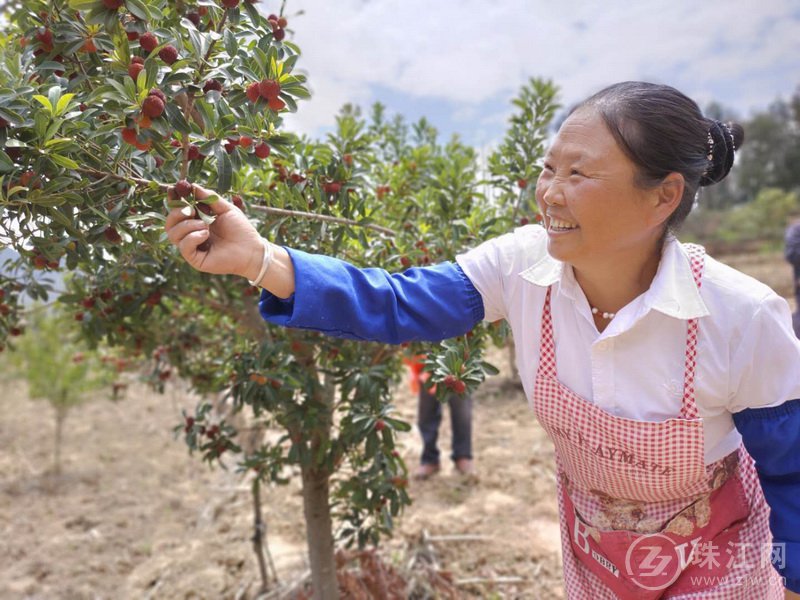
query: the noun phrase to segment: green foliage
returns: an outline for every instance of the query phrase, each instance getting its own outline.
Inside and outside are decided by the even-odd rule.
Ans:
[[[249,428],[282,432],[246,447],[236,431],[203,402],[174,429],[205,461],[218,463],[223,456],[239,454],[240,468],[267,482],[284,483],[291,467],[300,467],[304,480],[328,483],[340,535],[351,544],[376,543],[409,500],[406,468],[395,449],[398,435],[410,427],[392,414],[391,391],[402,371],[401,348],[328,338],[311,332],[267,327],[257,312],[256,290],[238,278],[206,276],[189,268],[166,241],[163,230],[165,189],[180,178],[239,197],[258,230],[275,242],[393,271],[440,262],[518,223],[517,210],[534,211],[530,196],[549,122],[556,110],[554,85],[534,79],[522,89],[508,135],[491,161],[491,181],[480,173],[475,150],[454,139],[442,144],[427,120],[410,124],[375,105],[366,119],[356,107],[343,108],[334,131],[323,142],[300,138],[282,131],[283,115],[309,94],[304,77],[296,72],[300,49],[279,37],[250,1],[228,10],[211,1],[127,0],[122,10],[108,10],[100,0],[33,0],[11,14],[0,47],[0,171],[0,238],[21,257],[0,278],[0,335],[5,336],[25,314],[22,296],[44,297],[53,286],[33,271],[72,271],[59,301],[91,345],[109,344],[152,364],[153,383],[158,390],[175,374],[187,380],[202,395],[224,396],[249,417]],[[502,336],[497,329],[479,326],[467,340],[441,346],[417,345],[437,366],[436,377],[452,376],[473,390],[492,369],[481,359],[483,345]],[[265,78],[277,80],[282,88],[277,101],[247,98],[248,87]],[[163,116],[144,116],[143,103],[155,88],[166,97]],[[148,53],[139,41],[145,32],[155,33],[158,45]],[[263,140],[272,150],[268,161],[256,156],[253,147]],[[160,51],[171,44],[179,58],[168,65]],[[144,65],[137,75],[131,67],[134,57]]]
[[[752,202],[737,207],[727,212],[720,224],[718,235],[724,241],[747,242],[757,240],[778,242],[782,240],[787,223],[790,215],[797,214],[800,209],[800,200],[797,194],[788,192],[773,188],[767,188],[761,190]]]
[[[100,361],[98,355],[87,347],[74,323],[62,314],[38,307],[28,312],[28,324],[10,356],[28,385],[28,393],[31,398],[47,400],[56,411],[65,411],[86,400],[90,393],[108,386],[112,379],[112,374]]]

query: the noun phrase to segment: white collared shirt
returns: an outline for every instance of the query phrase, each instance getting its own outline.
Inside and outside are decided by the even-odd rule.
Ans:
[[[530,401],[539,360],[542,311],[547,287],[553,285],[551,304],[559,381],[578,394],[613,415],[645,421],[661,421],[679,415],[683,392],[687,320],[699,317],[699,328],[695,402],[704,421],[706,463],[714,462],[737,448],[741,441],[730,414],[747,408],[773,406],[800,397],[800,343],[793,333],[788,303],[765,285],[707,256],[700,290],[695,286],[686,250],[671,236],[665,243],[658,271],[649,289],[620,310],[602,333],[596,329],[587,299],[575,279],[572,268],[547,255],[547,233],[540,225],[528,225],[481,245],[455,259],[483,297],[486,321],[507,320],[514,334],[517,364],[526,396]]]

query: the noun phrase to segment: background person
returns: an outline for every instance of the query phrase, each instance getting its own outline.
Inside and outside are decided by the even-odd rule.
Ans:
[[[416,394],[418,399],[417,414],[417,425],[424,445],[420,458],[420,463],[413,477],[418,480],[427,480],[441,470],[440,453],[438,446],[438,437],[443,415],[443,404],[448,404],[451,424],[451,457],[455,470],[462,475],[473,475],[472,446],[472,399],[470,394],[449,393],[445,402],[440,401],[435,394],[435,386],[431,391],[425,386],[430,374],[423,371],[424,355],[417,355],[409,359],[403,359],[408,368],[412,393]]]
[[[795,334],[800,338],[800,217],[798,217],[788,225],[785,235],[785,256],[788,262],[792,265],[793,271],[793,286],[795,297],[795,310],[792,317]]]
[[[577,106],[563,123],[547,154],[535,193],[545,226],[530,225],[485,243],[447,263],[393,275],[377,269],[358,269],[334,258],[266,245],[242,213],[223,200],[212,205],[219,218],[210,226],[175,209],[167,216],[167,234],[189,263],[205,272],[240,274],[263,286],[260,311],[269,322],[353,338],[395,343],[414,340],[437,340],[465,333],[480,320],[507,319],[516,341],[516,358],[526,396],[555,446],[565,585],[569,599],[687,597],[795,599],[800,588],[800,400],[800,343],[793,333],[787,303],[766,286],[706,256],[701,247],[680,244],[672,234],[690,212],[699,187],[713,184],[726,177],[742,139],[741,127],[704,118],[695,102],[669,86],[627,81],[604,89]],[[782,545],[775,571],[765,555],[773,541]]]

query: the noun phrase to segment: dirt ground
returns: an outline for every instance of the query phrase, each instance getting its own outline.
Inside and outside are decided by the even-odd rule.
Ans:
[[[181,408],[192,408],[197,400],[177,383],[162,396],[134,386],[124,400],[114,403],[102,396],[75,409],[67,420],[61,477],[51,475],[54,420],[47,404],[29,400],[21,383],[0,380],[0,589],[0,599],[255,598],[259,577],[251,546],[252,520],[250,486],[233,470],[210,469],[189,455],[183,441],[174,439],[171,428],[179,422]],[[508,379],[509,366],[505,352],[492,357],[502,373],[483,384],[475,398],[473,427],[477,474],[472,480],[456,475],[447,464],[441,475],[427,482],[410,482],[413,504],[400,520],[395,536],[384,545],[383,557],[401,569],[420,556],[447,573],[462,598],[563,598],[552,447],[533,418],[520,389]],[[288,486],[265,489],[264,499],[269,547],[282,583],[300,579],[306,570],[301,500],[297,480]],[[762,280],[787,297],[790,293],[790,270],[779,254],[755,257],[731,257],[726,261]],[[416,432],[402,437],[402,454],[411,469],[416,464],[421,447]],[[395,398],[401,415],[413,423],[416,399],[402,385]],[[446,417],[441,433],[443,455],[449,453],[449,429]]]

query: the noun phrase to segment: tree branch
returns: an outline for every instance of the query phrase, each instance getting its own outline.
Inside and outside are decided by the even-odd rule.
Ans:
[[[250,206],[252,210],[274,215],[314,220],[371,229],[390,236],[395,236],[396,232],[389,228],[369,223],[360,223],[355,220],[307,212],[264,206]],[[99,177],[108,177],[120,181],[132,182],[138,186],[149,187],[155,184],[159,190],[166,192],[172,186],[167,184],[132,176],[126,176],[85,167],[78,167],[76,171]]]

